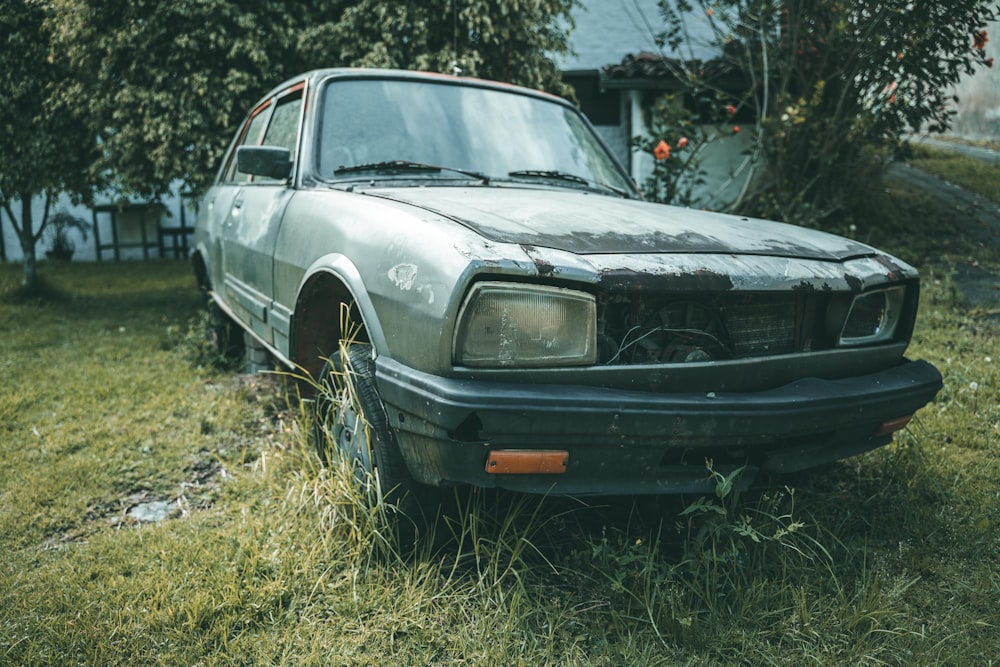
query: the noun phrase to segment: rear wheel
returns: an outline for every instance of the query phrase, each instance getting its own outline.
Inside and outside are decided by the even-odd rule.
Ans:
[[[209,298],[207,304],[207,320],[205,326],[205,335],[209,352],[214,356],[220,366],[230,367],[242,361],[245,352],[244,337],[244,332],[218,305],[213,299]]]

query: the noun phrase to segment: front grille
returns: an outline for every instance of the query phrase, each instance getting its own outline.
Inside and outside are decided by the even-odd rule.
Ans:
[[[599,299],[600,362],[607,364],[688,363],[769,356],[830,347],[830,341],[824,340],[823,327],[816,314],[824,312],[827,295],[811,293],[722,293],[698,295],[639,291],[601,295]]]
[[[795,351],[795,337],[796,305],[793,300],[784,299],[771,303],[763,302],[733,305],[726,308],[724,314],[731,341],[734,357],[748,357],[790,353]]]

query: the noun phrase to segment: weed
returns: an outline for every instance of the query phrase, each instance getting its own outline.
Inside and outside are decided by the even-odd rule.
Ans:
[[[245,364],[245,354],[242,331],[227,321],[214,303],[208,302],[206,306],[188,320],[185,326],[172,325],[167,328],[161,347],[166,350],[175,348],[181,350],[186,360],[193,365],[223,372],[231,372],[241,369]]]

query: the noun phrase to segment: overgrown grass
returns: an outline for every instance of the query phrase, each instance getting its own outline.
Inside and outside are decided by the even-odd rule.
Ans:
[[[452,496],[436,537],[408,556],[378,538],[386,524],[372,512],[350,470],[322,467],[307,440],[302,409],[277,377],[247,377],[216,369],[204,355],[196,324],[202,303],[184,263],[41,265],[50,290],[40,298],[15,298],[20,266],[0,265],[0,558],[0,663],[21,665],[244,664],[447,665],[988,664],[1000,654],[996,601],[1000,598],[999,478],[1000,358],[995,310],[966,311],[951,275],[972,247],[955,220],[912,194],[892,191],[869,205],[873,222],[846,231],[896,251],[920,267],[925,278],[921,315],[909,356],[931,359],[945,374],[946,388],[888,448],[740,495],[720,477],[718,495],[705,498],[607,499],[592,503],[484,492],[460,492]],[[169,519],[145,524],[128,510],[151,501],[170,502]],[[998,269],[997,255],[978,249],[983,267]]]

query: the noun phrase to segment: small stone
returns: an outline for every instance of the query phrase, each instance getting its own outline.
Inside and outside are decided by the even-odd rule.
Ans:
[[[152,523],[161,521],[170,517],[177,508],[177,503],[169,501],[150,501],[152,502],[142,503],[133,507],[128,510],[127,515],[138,521],[144,523]]]

